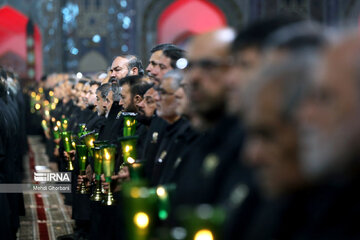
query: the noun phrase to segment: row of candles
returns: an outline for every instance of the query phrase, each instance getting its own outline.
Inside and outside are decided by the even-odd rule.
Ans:
[[[169,199],[171,192],[175,189],[175,185],[163,186],[159,186],[156,188],[149,188],[146,181],[141,176],[142,163],[137,161],[136,143],[138,138],[135,134],[136,130],[136,114],[132,113],[122,113],[124,118],[123,137],[118,139],[121,145],[123,160],[120,169],[126,167],[129,169],[131,181],[123,182],[122,187],[123,206],[126,222],[126,227],[129,239],[140,240],[147,240],[153,232],[155,223],[167,220],[170,210],[170,203]],[[65,150],[69,157],[71,151],[76,150],[76,159],[78,160],[79,172],[80,175],[85,175],[87,166],[92,158],[93,162],[93,168],[95,176],[95,186],[90,196],[90,201],[100,202],[104,205],[110,206],[116,204],[110,185],[112,181],[111,176],[115,175],[115,158],[117,151],[117,145],[111,144],[107,141],[97,141],[98,134],[94,132],[88,132],[85,124],[79,124],[80,131],[77,136],[68,131],[67,132],[68,120],[62,117],[61,121],[51,120],[54,126],[52,132],[55,140],[61,140]],[[166,233],[162,233],[160,228],[160,236],[164,236],[164,239],[180,239],[211,240],[216,239],[219,231],[219,226],[223,223],[224,216],[221,210],[207,206],[203,206],[196,209],[182,209],[178,219],[182,222],[185,228],[177,227]],[[84,180],[78,187],[78,194],[89,194],[90,191]],[[101,179],[103,173],[105,180],[109,187],[107,191],[102,188]],[[68,171],[74,171],[72,160],[67,157]]]

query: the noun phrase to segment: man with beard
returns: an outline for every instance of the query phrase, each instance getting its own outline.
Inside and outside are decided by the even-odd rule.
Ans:
[[[175,45],[171,44],[161,44],[154,47],[151,51],[151,56],[149,60],[149,64],[146,69],[151,80],[155,86],[159,85],[165,73],[169,72],[171,70],[176,69],[176,64],[177,60],[184,57],[185,51],[181,49]],[[161,141],[164,135],[167,122],[160,118],[154,115],[151,120],[146,138],[144,142],[144,149],[142,155],[146,163],[145,170],[147,176],[151,178],[153,163]],[[145,94],[150,103],[159,97],[157,92],[154,88],[150,88]],[[152,109],[155,105],[149,105]],[[149,114],[151,114],[151,109]]]
[[[301,153],[301,168],[306,180],[311,181],[312,189],[305,203],[307,211],[304,215],[306,224],[292,234],[299,239],[360,239],[360,231],[355,223],[359,214],[359,207],[360,195],[358,189],[360,182],[359,176],[360,136],[360,113],[359,68],[360,41],[358,32],[354,32],[352,36],[347,36],[341,41],[328,49],[325,53],[315,79],[314,88],[301,110],[300,118],[301,122]]]
[[[174,70],[165,74],[161,84],[158,89],[159,98],[156,98],[157,104],[157,113],[160,118],[164,119],[167,123],[166,131],[163,139],[160,144],[159,149],[156,156],[153,160],[153,167],[150,184],[154,186],[159,185],[169,184],[175,181],[175,171],[181,162],[181,158],[187,150],[197,138],[198,134],[193,131],[188,120],[183,114],[189,106],[183,106],[187,104],[187,98],[184,93],[181,97],[182,82],[183,80],[183,73],[179,70]],[[183,102],[181,106],[177,103],[180,97]]]
[[[110,70],[110,82],[114,82],[115,80],[119,80],[127,76],[139,75],[143,77],[144,73],[143,67],[141,62],[136,56],[128,54],[123,54],[125,55],[120,55],[114,58]]]

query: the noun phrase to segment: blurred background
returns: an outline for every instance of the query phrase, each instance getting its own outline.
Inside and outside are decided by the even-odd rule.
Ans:
[[[359,24],[360,1],[354,0],[0,0],[0,65],[18,72],[23,81],[29,81],[40,80],[42,75],[54,72],[95,72],[106,69],[111,64],[113,56],[123,53],[129,53],[138,55],[146,66],[150,50],[157,43],[171,42],[183,46],[192,35],[226,25],[239,29],[257,19],[269,16],[286,14],[300,16],[306,19],[311,19],[321,22],[328,26],[341,27]]]

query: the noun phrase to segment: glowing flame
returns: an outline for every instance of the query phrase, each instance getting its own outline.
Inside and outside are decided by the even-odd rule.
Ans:
[[[133,157],[128,157],[127,160],[128,163],[131,164],[135,163],[135,159],[131,158]]]
[[[60,121],[56,121],[58,122],[56,123],[59,128],[61,126],[61,122]]]
[[[194,240],[212,240],[214,239],[213,235],[211,231],[207,229],[201,229],[203,230],[199,230],[195,235]]]
[[[161,198],[165,198],[167,195],[166,189],[164,187],[160,186],[159,186],[156,191],[157,195]]]
[[[127,119],[126,124],[129,128],[131,126],[131,122],[132,121],[128,120]]]
[[[54,131],[58,131],[58,126],[55,126],[54,129]]]
[[[89,145],[92,147],[94,147],[94,139],[90,139],[89,141]]]
[[[38,110],[41,108],[41,105],[38,103],[35,104],[35,109]]]
[[[139,213],[135,214],[134,218],[134,222],[138,228],[139,227],[140,229],[144,229],[148,226],[149,222],[149,218],[147,214],[143,212],[137,212]]]
[[[105,158],[106,160],[110,160],[111,157],[109,153],[107,152],[109,151],[105,151]]]

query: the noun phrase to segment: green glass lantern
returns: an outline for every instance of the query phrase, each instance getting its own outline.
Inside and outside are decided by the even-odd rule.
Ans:
[[[124,137],[119,139],[121,143],[123,157],[124,163],[123,161],[123,165],[130,165],[136,162],[137,156],[136,147],[138,136],[131,136],[129,137]]]
[[[138,181],[142,179],[143,177],[143,163],[139,161],[135,161],[135,163],[128,165],[129,169],[130,179],[133,181]]]
[[[58,126],[54,126],[53,130],[53,134],[54,140],[56,140],[60,138],[59,126],[58,128]]]
[[[124,202],[123,200],[125,221],[128,239],[139,240],[145,240],[150,239],[150,236],[153,225],[156,221],[155,222],[156,199],[156,195],[155,191],[151,191],[150,189],[146,187],[147,185],[145,181],[138,181],[136,182],[130,181],[125,183],[124,181],[122,191]]]
[[[81,135],[85,132],[87,131],[86,123],[81,123],[77,126],[79,126],[79,135],[81,132]]]
[[[82,138],[84,142],[84,144],[89,148],[87,149],[91,149],[94,148],[95,144],[94,146],[94,141],[96,141],[97,137],[96,138],[96,133],[94,132],[90,132],[82,136]]]
[[[66,131],[62,132],[62,137],[64,148],[66,152],[70,152],[72,150],[71,139],[71,132],[69,131]]]
[[[62,139],[65,151],[68,153],[73,149],[72,147],[71,136],[71,132],[69,131],[64,131],[66,132],[62,132]],[[74,169],[72,162],[73,161],[69,158],[67,158],[68,165],[67,168],[68,171],[73,171]]]
[[[188,238],[187,239],[201,240],[202,239],[220,239],[222,235],[222,231],[224,223],[226,217],[225,212],[222,208],[216,207],[206,204],[202,204],[195,207],[180,207],[177,211],[177,219],[186,230]]]
[[[136,118],[137,114],[136,113],[128,112],[123,112],[122,115],[124,119],[123,130],[123,137],[125,137],[134,136],[136,131],[136,127],[137,123]]]
[[[115,203],[111,189],[110,185],[111,183],[111,176],[115,175],[114,174],[115,162],[116,149],[116,145],[112,144],[108,144],[110,145],[106,145],[101,148],[102,160],[103,172],[105,177],[105,181],[109,184],[109,189],[107,190],[107,194],[102,203],[107,206],[114,205]]]
[[[79,144],[77,145],[76,146],[76,152],[79,163],[79,175],[85,175],[86,173],[86,168],[88,161],[88,150],[86,146],[87,145]],[[84,180],[79,187],[79,191],[77,191],[81,194],[86,194],[90,192],[86,186],[86,184]]]
[[[94,169],[96,185],[92,194],[90,198],[90,200],[99,202],[100,201],[102,200],[101,185],[102,164],[102,155],[101,151],[102,147],[98,147],[98,146],[93,148],[94,167]]]
[[[63,119],[62,117],[61,123],[61,127],[63,131],[66,131],[68,127],[68,119],[64,117]]]

